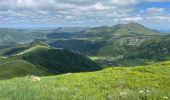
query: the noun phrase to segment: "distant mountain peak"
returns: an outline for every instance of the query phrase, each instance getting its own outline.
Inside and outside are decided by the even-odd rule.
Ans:
[[[37,39],[35,40],[31,43],[31,47],[38,45],[47,46],[47,45],[44,40],[41,39]]]
[[[126,25],[131,26],[136,26],[145,27],[145,26],[139,23],[133,22],[129,22],[131,23],[127,23]]]
[[[131,22],[130,23],[122,24],[118,24],[114,26],[112,26],[112,30],[114,30],[112,34],[116,35],[120,36],[119,35],[123,36],[121,35],[157,35],[161,34],[161,33],[155,30],[150,29],[139,23]]]

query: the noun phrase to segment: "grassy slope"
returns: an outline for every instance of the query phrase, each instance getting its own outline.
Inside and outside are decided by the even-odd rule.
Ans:
[[[39,100],[57,100],[55,99],[64,100],[68,100],[72,99],[79,100],[104,100],[102,99],[109,100],[168,100],[170,97],[170,62],[165,62],[161,63],[148,66],[141,67],[127,68],[109,68],[101,71],[88,73],[70,74],[60,75],[58,76],[42,77],[40,81],[35,81],[28,77],[18,78],[10,80],[4,81],[0,81],[0,98],[6,100],[12,99],[23,100],[30,100],[34,99]]]
[[[0,79],[6,79],[16,77],[29,75],[35,73],[36,69],[37,70],[34,65],[21,59],[15,58],[1,58],[0,61]]]
[[[101,41],[89,40],[83,40],[75,39],[72,39],[68,40],[58,40],[49,44],[50,45],[57,48],[62,48],[74,51],[75,52],[76,52],[86,55],[93,55],[97,53],[98,49],[100,49],[105,43],[105,41]]]
[[[29,44],[11,44],[13,43],[9,44],[0,45],[0,55],[4,55],[5,56],[17,53],[25,49],[27,49],[25,48],[29,46]]]
[[[38,49],[48,49],[48,47],[43,45],[36,45],[32,47],[21,52],[16,55],[23,55]]]
[[[119,38],[112,41],[98,50],[98,54],[104,58],[105,57],[106,59],[99,58],[98,61],[100,63],[105,62],[107,67],[108,65],[106,64],[113,63],[112,66],[128,66],[145,65],[151,62],[152,63],[156,62],[165,61],[169,60],[170,53],[170,49],[169,45],[170,41],[170,36],[168,35],[160,36],[151,36],[129,37]],[[111,56],[120,59],[113,59],[111,62],[110,59],[112,57],[108,58],[107,58],[107,56]],[[122,56],[122,58],[119,58],[119,56]],[[105,67],[105,64],[101,64],[104,65]]]
[[[32,51],[38,49],[42,49],[47,47],[44,46],[39,45],[35,46],[31,48],[27,49],[22,52],[18,53],[17,56],[5,57],[1,57],[0,60],[0,79],[8,79],[16,77],[31,75],[37,74],[35,75],[39,75],[43,74],[42,75],[46,73],[45,70],[46,69],[37,69],[37,67],[31,63],[24,60],[19,57],[20,55],[25,54]]]
[[[0,57],[0,79],[7,79],[21,76],[34,75],[38,75],[43,76],[41,75],[61,74],[71,72],[82,72],[87,71],[87,72],[91,71],[95,71],[101,69],[100,66],[86,57],[66,50],[58,49],[54,49],[49,47],[45,45],[39,44],[33,44],[31,47],[17,54],[7,57]]]
[[[23,57],[23,59],[37,66],[44,66],[47,70],[49,74],[61,74],[71,72],[86,72],[99,70],[101,69],[100,65],[97,64],[88,58],[84,56],[80,55],[76,53],[71,52],[67,50],[59,49],[55,49],[49,48],[45,49],[37,48],[39,49],[29,51],[29,49],[27,53],[21,53]]]
[[[104,37],[111,40],[114,38],[116,37],[114,36],[137,36],[141,35],[139,36],[150,35],[158,35],[162,34],[157,31],[153,30],[152,30],[148,28],[147,28],[144,26],[137,23],[130,23],[126,24],[118,24],[110,27],[106,26],[101,27],[97,27],[89,29],[84,32],[86,34],[91,34],[91,36],[96,37],[101,37],[105,38]]]
[[[37,49],[39,49],[48,48],[42,45],[36,45],[17,54],[16,55],[18,56],[13,55],[15,56],[7,57],[0,57],[0,79],[8,79],[16,77],[26,76],[28,75],[32,75],[37,74],[35,75],[39,75],[43,74],[42,75],[46,73],[45,69],[37,69],[37,67],[31,63],[26,61],[22,59],[21,59],[20,55],[21,57],[22,55]]]
[[[113,28],[115,28],[115,33],[114,31],[113,35],[159,35],[161,34],[157,31],[155,31],[145,27],[145,26],[142,25],[137,23],[130,23],[126,24],[119,24],[114,26]]]

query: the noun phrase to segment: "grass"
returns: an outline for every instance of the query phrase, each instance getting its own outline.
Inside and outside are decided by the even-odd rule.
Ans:
[[[106,56],[88,56],[88,58],[96,62],[97,63],[99,63],[103,68],[107,68],[108,66],[112,66],[116,67],[123,66],[129,67],[136,66],[140,66],[149,65],[160,62],[160,61],[153,60],[149,59],[139,59],[141,58],[135,59],[123,59],[123,56],[112,57]]]
[[[24,76],[33,74],[36,70],[37,70],[35,66],[30,63],[25,61],[21,59],[19,59],[12,57],[14,58],[1,58],[0,61],[0,79],[8,79],[10,78]]]
[[[78,54],[77,53],[73,53],[67,50],[60,49],[56,49],[49,47],[45,45],[41,45],[33,44],[31,47],[15,55],[16,54],[6,57],[1,56],[0,59],[0,79],[9,79],[11,78],[24,76],[31,75],[35,75],[42,76],[62,74],[65,73],[72,72],[76,73],[77,72],[87,72],[100,70],[101,68],[100,66],[86,57]]]
[[[22,55],[35,50],[37,49],[41,49],[46,48],[48,49],[48,47],[43,45],[38,45],[34,46],[19,53],[16,55]]]
[[[17,78],[4,81],[0,81],[0,98],[3,100],[168,100],[170,97],[170,60],[169,62],[165,62],[147,66],[128,67],[126,68],[122,67],[114,68],[108,68],[101,71],[95,72],[84,73],[70,74],[66,74],[62,75],[45,77],[41,77],[41,80],[37,81],[34,80],[30,77]]]
[[[100,58],[96,56],[88,56],[88,58],[94,61],[101,59]]]
[[[8,57],[0,56],[0,79],[10,79],[16,77],[21,77],[29,75],[42,75],[46,74],[46,71],[43,67],[42,69],[39,65],[38,67],[27,61],[23,59],[22,60],[22,55],[38,50],[40,50],[46,48],[48,49],[49,48],[43,45],[35,45],[30,48],[23,51],[15,55],[14,55]]]

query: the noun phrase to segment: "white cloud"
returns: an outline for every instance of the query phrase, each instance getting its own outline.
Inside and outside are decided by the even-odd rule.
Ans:
[[[155,14],[153,15],[157,14],[160,15],[158,14],[162,14],[166,11],[165,10],[164,8],[160,8],[152,7],[153,8],[148,8],[147,11],[149,14]]]
[[[163,2],[170,1],[170,0],[144,0],[147,2]]]
[[[151,21],[160,22],[165,22],[170,21],[170,16],[149,16],[145,18],[147,21]]]
[[[141,17],[128,17],[126,18],[122,18],[122,20],[120,21],[127,22],[138,22],[143,21],[143,18]]]
[[[121,20],[128,21],[143,21],[144,18],[142,16],[138,16],[136,17],[132,14],[135,9],[135,6],[141,3],[150,2],[161,2],[170,1],[170,0],[0,0],[0,16],[1,20],[5,19],[9,19],[7,20],[10,21],[10,19],[16,18],[16,22],[18,20],[24,21],[22,20],[29,21],[35,21],[42,22],[40,21],[46,22],[44,21],[51,22],[64,21],[68,22],[68,20],[73,20],[76,22],[81,22],[89,20],[90,21],[94,19],[95,20],[105,20],[116,19],[115,22],[117,22]],[[164,13],[166,9],[162,8],[158,8],[154,7],[156,8],[149,8],[148,7],[147,12],[151,14]]]

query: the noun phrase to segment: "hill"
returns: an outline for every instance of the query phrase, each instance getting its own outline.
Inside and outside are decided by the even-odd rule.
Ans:
[[[46,68],[47,72],[50,74],[59,74],[76,72],[93,71],[99,70],[101,69],[100,66],[95,63],[86,57],[78,54],[76,53],[71,52],[67,50],[59,49],[48,48],[40,47],[33,47],[35,48],[28,49],[28,50],[21,53],[19,55],[21,54],[23,59],[31,63],[32,63],[37,66],[41,66]]]
[[[80,38],[78,39],[72,39],[56,40],[53,42],[51,42],[48,44],[54,47],[68,49],[74,51],[72,52],[77,52],[81,54],[100,58],[96,61],[104,66],[119,66],[123,65],[126,66],[145,65],[151,62],[157,62],[161,61],[170,60],[169,57],[169,46],[168,46],[170,39],[169,41],[170,36],[148,28],[140,24],[136,23],[128,23],[126,24],[120,24],[113,26],[106,26],[91,28],[84,31],[83,30],[81,34],[85,34],[84,35],[87,39]]]
[[[168,35],[164,35],[162,36],[158,36],[132,37],[124,37],[115,39],[112,41],[111,41],[105,45],[97,51],[98,53],[97,57],[101,58],[97,60],[97,62],[117,66],[130,66],[141,65],[145,65],[149,63],[151,63],[163,61],[170,60],[170,50],[169,46],[170,40],[170,36]],[[109,65],[104,65],[107,66]],[[112,62],[111,60],[112,58]]]
[[[47,38],[52,39],[68,39],[83,38],[94,39],[92,40],[101,39],[99,38],[103,39],[107,39],[111,38],[112,39],[113,37],[128,36],[137,36],[141,35],[139,36],[148,35],[161,35],[161,33],[157,31],[149,29],[142,25],[137,23],[129,23],[125,24],[120,24],[112,26],[105,26],[89,28],[81,28],[75,29],[77,28],[71,28],[69,31],[69,27],[67,30],[67,28],[63,28],[59,29],[58,30],[53,32],[54,33],[49,33],[47,36]]]
[[[66,40],[58,40],[54,42],[48,44],[50,45],[50,46],[58,48],[62,48],[66,49],[71,50],[74,52],[75,52],[85,55],[93,55],[97,54],[97,52],[104,44],[105,46],[106,41],[96,41],[92,40],[76,39],[70,39]]]
[[[121,24],[120,24],[113,26],[113,28],[115,32],[112,34],[117,35],[119,36],[120,34],[121,36],[124,35],[136,35],[134,36],[141,35],[160,35],[161,33],[157,31],[150,29],[140,24],[132,22],[133,23]]]
[[[40,36],[39,38],[53,47],[67,49],[76,53],[78,53],[87,56],[97,57],[99,58],[96,62],[103,65],[104,66],[118,66],[125,65],[123,66],[141,65],[145,65],[151,62],[157,62],[161,61],[170,60],[169,57],[169,49],[168,44],[169,39],[168,39],[170,36],[148,28],[140,24],[136,23],[129,23],[125,24],[120,24],[112,26],[106,26],[90,28],[81,28],[77,27],[73,28],[58,28],[54,30],[49,31],[40,31],[36,30],[32,31],[26,30],[21,30],[20,31],[24,37],[30,37],[26,35],[30,35],[33,36],[32,33],[28,34],[30,32],[38,32],[34,35],[36,35]],[[20,44],[12,44],[12,43],[8,45],[1,45],[0,47],[3,49],[0,49],[0,55],[6,56],[19,53],[21,51],[26,50],[25,46],[21,46]],[[12,31],[10,30],[12,29],[6,29],[9,34],[8,30]],[[158,51],[159,50],[155,48],[160,48],[158,53]],[[19,30],[14,30],[18,32]],[[36,36],[33,39],[37,38]],[[40,37],[43,36],[43,40],[42,37]],[[39,35],[42,34],[44,35]]]
[[[92,28],[85,31],[84,30],[84,34],[90,34],[95,37],[101,37],[105,39],[107,38],[111,38],[112,39],[113,37],[128,36],[137,36],[141,35],[139,36],[148,35],[160,35],[161,33],[157,31],[149,29],[142,25],[137,23],[133,23],[133,22],[131,23],[123,24],[119,24],[112,26],[105,26]]]
[[[60,49],[56,49],[46,46],[48,45],[42,44],[37,44],[33,43],[26,49],[22,50],[18,53],[17,54],[15,53],[6,57],[1,57],[0,60],[0,71],[1,69],[0,79],[6,79],[21,76],[32,75],[36,75],[40,76],[45,75],[53,75],[67,73],[81,72],[92,71],[100,70],[101,68],[100,66],[88,58],[84,56],[80,55],[76,53],[71,52],[67,50]]]
[[[101,71],[88,73],[66,74],[57,76],[41,77],[42,78],[36,77],[29,77],[17,78],[5,81],[0,81],[0,90],[1,94],[0,95],[1,99],[12,99],[27,100],[34,99],[38,100],[47,99],[53,100],[54,99],[66,100],[71,99],[75,99],[88,100],[86,99],[95,100],[107,100],[105,99],[112,100],[168,100],[170,97],[170,92],[169,94],[170,88],[170,62],[166,62],[158,63],[157,64],[146,66],[141,66],[125,68],[120,67],[118,68],[108,68]]]
[[[105,26],[92,28],[79,32],[79,36],[80,35],[85,37],[78,38],[78,35],[76,38],[77,33],[71,34],[69,35],[73,37],[71,37],[67,38],[68,32],[67,34],[63,33],[59,36],[56,39],[60,38],[60,40],[55,40],[49,43],[49,45],[53,46],[53,47],[69,49],[70,50],[84,54],[92,55],[96,55],[100,49],[104,48],[109,45],[116,44],[116,46],[122,43],[126,43],[126,41],[128,46],[131,42],[131,45],[136,45],[141,44],[147,40],[151,38],[159,37],[163,35],[159,32],[154,30],[149,29],[142,25],[137,23],[129,23],[127,24],[120,24],[113,26]],[[54,36],[53,39],[55,39],[56,38]],[[88,49],[90,53],[88,54],[88,53]],[[59,35],[59,33],[56,33],[57,36],[57,34]],[[62,38],[66,38],[67,39],[62,39]],[[95,50],[92,52],[90,51]],[[87,50],[84,50],[86,48]],[[83,39],[86,38],[88,39]],[[78,47],[80,46],[81,48]],[[106,51],[107,53],[107,48]],[[113,51],[112,48],[111,50]],[[83,50],[81,50],[82,48]],[[76,39],[77,38],[79,39]],[[99,45],[101,46],[98,46]]]
[[[24,76],[31,75],[32,75],[38,72],[39,70],[32,64],[24,60],[15,58],[13,57],[9,58],[0,58],[0,79],[7,79],[11,78]]]
[[[16,44],[20,43],[18,44],[29,43],[31,42],[35,39],[41,39],[46,38],[46,34],[48,34],[48,31],[42,30],[28,30],[30,29],[26,30],[22,30],[9,28],[0,28],[0,44],[13,43],[18,43]]]

